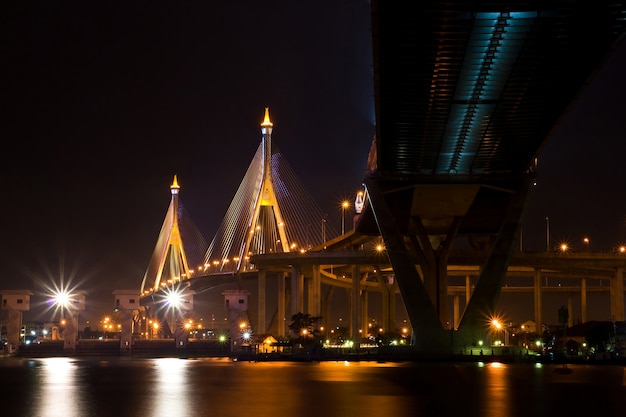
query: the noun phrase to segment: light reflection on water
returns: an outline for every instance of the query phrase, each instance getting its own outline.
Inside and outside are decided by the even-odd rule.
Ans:
[[[155,360],[156,370],[156,382],[154,388],[154,402],[150,415],[154,417],[170,417],[172,414],[172,410],[176,410],[177,415],[182,416],[186,416],[191,415],[188,409],[190,402],[185,393],[189,392],[188,385],[187,369],[190,362],[173,358],[162,358]]]
[[[16,359],[0,359],[0,416],[83,417],[239,416],[250,414],[261,416],[314,416],[377,415],[513,417],[596,414],[601,411],[603,416],[626,415],[626,373],[624,367],[576,365],[564,372],[560,365],[481,363],[406,363],[338,362],[305,363],[287,362],[232,362],[227,359],[144,359],[122,358],[98,359],[74,358]]]
[[[81,417],[81,411],[90,408],[88,404],[82,403],[85,399],[80,393],[79,381],[76,377],[77,367],[75,363],[69,358],[46,358],[40,360],[41,366],[39,370],[39,378],[40,383],[37,386],[32,398],[32,405],[35,410],[34,415],[45,417],[61,416],[72,417]]]
[[[483,409],[485,417],[501,417],[507,415],[512,403],[511,404],[509,393],[509,387],[506,380],[507,376],[506,368],[502,363],[496,362],[492,362],[487,365],[487,369],[483,402]]]

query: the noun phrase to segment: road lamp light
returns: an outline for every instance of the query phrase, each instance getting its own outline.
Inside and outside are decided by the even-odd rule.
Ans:
[[[498,318],[494,318],[491,322],[491,326],[493,327],[494,331],[494,333],[498,336],[500,331],[504,332],[503,333],[504,339],[503,345],[508,345],[508,337],[507,331],[506,329]],[[498,340],[497,344],[500,344]]]
[[[588,253],[589,251],[590,241],[588,237],[584,237],[583,241],[586,246],[586,249]]]
[[[345,234],[345,213],[346,211],[349,207],[349,202],[344,200],[341,204],[342,214],[342,222],[341,229],[342,235]]]

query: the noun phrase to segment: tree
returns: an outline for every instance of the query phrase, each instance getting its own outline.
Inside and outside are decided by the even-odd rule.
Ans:
[[[299,313],[292,315],[291,320],[292,320],[288,327],[294,334],[298,336],[298,339],[304,340],[311,339],[315,336],[315,325],[323,318],[320,316],[311,316],[310,314],[302,313]]]

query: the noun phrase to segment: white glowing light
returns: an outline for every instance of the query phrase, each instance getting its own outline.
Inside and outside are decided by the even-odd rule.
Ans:
[[[173,292],[169,292],[166,296],[167,304],[171,307],[175,308],[179,308],[182,304],[182,296],[180,292],[176,291],[171,291]]]

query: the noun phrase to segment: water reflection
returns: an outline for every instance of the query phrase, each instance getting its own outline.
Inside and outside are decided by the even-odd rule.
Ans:
[[[488,417],[501,417],[507,415],[512,405],[509,395],[509,387],[507,384],[507,376],[506,367],[501,363],[497,362],[493,362],[484,367],[486,374],[485,376],[483,406],[482,412]]]
[[[153,400],[148,406],[150,409],[149,415],[156,417],[168,417],[172,416],[172,410],[176,410],[176,415],[181,416],[186,416],[191,415],[188,408],[191,402],[185,394],[189,391],[188,386],[190,382],[187,378],[189,361],[172,358],[161,358],[154,360],[156,371],[156,381],[154,387],[149,387],[150,391],[154,393]]]
[[[76,364],[69,358],[45,358],[36,363],[31,364],[38,367],[37,378],[40,382],[34,392],[32,400],[32,405],[35,411],[34,415],[44,417],[62,416],[67,417],[79,417],[84,415],[83,410],[89,409],[89,404],[85,402],[85,397],[80,395],[80,388],[77,384],[76,378],[77,368]]]
[[[626,371],[622,366],[571,366],[571,372],[563,373],[560,366],[548,365],[484,363],[400,363],[344,362],[301,363],[283,362],[232,362],[226,359],[144,359],[122,358],[99,359],[76,358],[48,358],[35,360],[0,359],[0,415],[16,417],[92,417],[230,416],[257,415],[335,417],[350,415],[481,416],[503,416],[512,417],[568,415],[596,415],[603,410],[605,416],[626,416]]]

